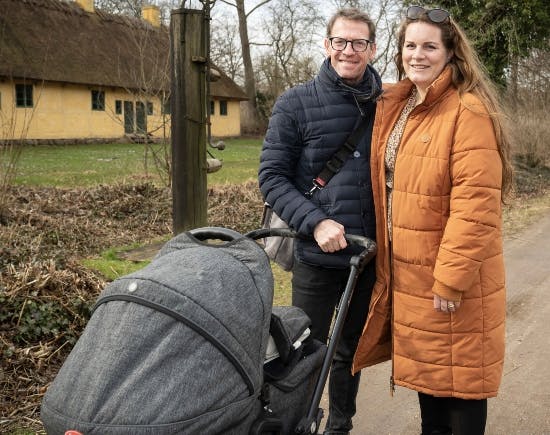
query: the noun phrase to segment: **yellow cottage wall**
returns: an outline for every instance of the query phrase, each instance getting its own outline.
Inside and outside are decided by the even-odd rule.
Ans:
[[[12,81],[0,82],[0,133],[4,139],[60,139],[119,138],[124,136],[124,114],[115,114],[115,100],[134,101],[134,110],[137,97],[121,89],[111,88],[104,89],[68,84],[59,83],[33,84],[33,108],[15,108],[15,86]],[[152,97],[146,100],[153,103],[153,115],[147,115],[147,129],[156,137],[161,137],[165,134],[169,136],[170,128],[169,122],[163,128],[162,108],[158,97]],[[103,90],[105,94],[105,111],[92,110],[92,100],[91,93],[92,89]]]
[[[0,82],[0,136],[5,139],[62,139],[119,138],[124,136],[124,114],[115,114],[115,101],[133,101],[135,110],[136,97],[121,89],[113,88],[101,89],[87,86],[59,83],[33,84],[33,108],[15,108],[15,84],[10,81]],[[241,135],[240,122],[240,105],[238,101],[227,101],[227,115],[220,115],[220,101],[214,100],[214,114],[211,114],[211,135],[218,137],[235,137]],[[147,115],[147,129],[155,138],[170,137],[170,126],[169,117],[163,116],[159,97],[152,97],[147,100],[153,103],[153,115]],[[91,89],[103,90],[105,94],[105,111],[92,110]]]
[[[218,100],[214,100],[214,114],[211,113],[211,135],[217,137],[236,137],[241,135],[241,131],[240,105],[239,101],[227,101],[227,115],[220,115],[220,103]]]

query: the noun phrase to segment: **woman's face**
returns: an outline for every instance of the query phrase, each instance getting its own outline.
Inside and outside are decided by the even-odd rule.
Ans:
[[[419,21],[410,23],[406,29],[404,44],[402,48],[402,54],[403,66],[406,76],[415,84],[422,99],[424,98],[427,89],[441,73],[448,62],[452,55],[445,47],[442,40],[442,33],[440,28],[434,25]]]

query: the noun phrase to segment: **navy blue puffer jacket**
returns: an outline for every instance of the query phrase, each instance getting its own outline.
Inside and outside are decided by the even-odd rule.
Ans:
[[[367,68],[362,82],[356,87],[347,86],[330,65],[330,60],[326,59],[316,77],[311,81],[288,90],[276,100],[264,140],[259,169],[259,185],[264,198],[290,227],[302,234],[311,236],[315,227],[321,220],[330,218],[344,225],[346,233],[362,235],[375,239],[375,218],[370,175],[370,147],[376,100],[381,92],[381,79],[372,66]],[[358,123],[362,110],[369,119],[369,127],[358,145],[356,151],[323,189],[315,192],[311,198],[306,198],[303,194],[311,189],[313,179],[318,176],[325,164],[346,140]],[[323,253],[315,242],[298,240],[296,244],[296,255],[299,261],[312,265],[336,268],[348,267],[350,256],[359,250],[354,246],[332,254]]]

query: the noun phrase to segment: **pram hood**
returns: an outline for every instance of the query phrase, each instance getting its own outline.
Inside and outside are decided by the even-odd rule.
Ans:
[[[159,284],[169,302],[168,306],[197,327],[197,332],[209,335],[211,341],[231,359],[242,368],[242,373],[248,386],[255,390],[259,387],[258,380],[262,380],[263,360],[268,334],[273,298],[273,277],[268,258],[257,243],[244,237],[219,245],[201,241],[187,232],[168,242],[161,250],[148,270],[130,275],[128,279],[134,281],[142,279]]]
[[[82,335],[44,397],[41,414],[49,433],[58,433],[65,429],[81,429],[88,433],[203,433],[232,432],[221,428],[238,427],[238,422],[248,415],[253,416],[259,405],[257,398],[263,382],[263,365],[269,329],[273,292],[273,277],[268,258],[257,242],[245,237],[218,244],[200,241],[189,233],[182,233],[168,242],[149,265],[141,270],[113,281],[104,289],[97,302],[96,309]]]

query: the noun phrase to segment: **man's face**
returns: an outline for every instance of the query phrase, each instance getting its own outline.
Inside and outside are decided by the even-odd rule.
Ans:
[[[344,50],[339,51],[332,48],[329,38],[325,38],[324,44],[328,58],[330,57],[331,64],[339,75],[347,84],[352,85],[359,83],[362,79],[368,63],[373,59],[376,51],[376,47],[374,43],[369,43],[365,52],[353,51],[352,44],[348,42]],[[367,24],[361,21],[350,20],[343,18],[338,18],[334,23],[330,36],[335,37],[342,38],[349,41],[358,39],[369,40],[370,38],[369,29]]]

